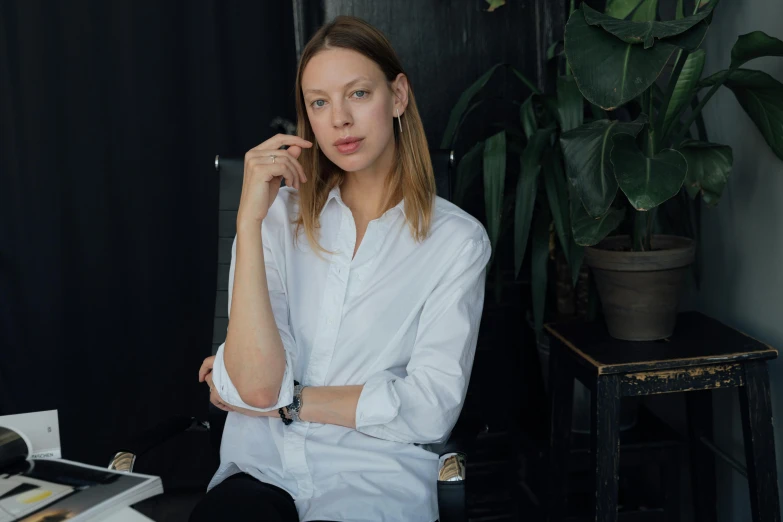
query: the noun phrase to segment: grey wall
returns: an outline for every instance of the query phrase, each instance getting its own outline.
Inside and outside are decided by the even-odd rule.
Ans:
[[[770,151],[762,137],[729,90],[721,89],[705,108],[705,120],[710,140],[732,146],[734,154],[734,168],[725,194],[717,207],[703,210],[702,221],[703,284],[696,298],[697,306],[703,311],[783,351],[783,162]],[[738,36],[758,29],[783,40],[783,3],[778,0],[721,1],[706,41],[707,60],[705,75],[726,68],[730,59],[730,51]],[[744,463],[739,407],[736,393],[717,389],[714,393],[716,441]],[[747,481],[718,460],[718,492],[720,521],[751,520]],[[783,419],[783,361],[777,360],[769,364],[775,419]],[[763,70],[783,82],[783,58],[763,58],[749,63],[744,67]],[[778,420],[775,430],[779,481],[783,478],[783,425]]]

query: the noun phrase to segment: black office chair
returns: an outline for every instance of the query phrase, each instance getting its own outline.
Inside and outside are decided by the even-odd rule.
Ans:
[[[225,341],[228,324],[228,285],[232,246],[236,231],[236,221],[244,173],[244,160],[240,158],[222,158],[216,156],[214,165],[219,177],[218,270],[212,345],[212,354],[216,353],[219,346]],[[463,412],[449,437],[448,441],[432,448],[439,456],[438,502],[440,522],[467,522],[466,487],[466,472],[467,456],[478,435],[488,431],[488,427],[480,417]],[[210,404],[208,423],[193,418],[182,416],[175,417],[135,438],[131,444],[117,453],[108,468],[131,472],[138,456],[180,432],[192,429],[209,429],[212,448],[218,457],[227,413]],[[437,194],[445,199],[451,199],[453,154],[450,150],[430,150],[435,174]]]

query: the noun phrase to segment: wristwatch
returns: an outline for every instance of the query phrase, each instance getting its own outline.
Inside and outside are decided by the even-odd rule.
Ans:
[[[287,412],[293,422],[298,422],[301,420],[299,416],[300,411],[303,404],[302,399],[302,390],[306,387],[298,383],[294,387],[294,394],[293,401],[287,408]]]

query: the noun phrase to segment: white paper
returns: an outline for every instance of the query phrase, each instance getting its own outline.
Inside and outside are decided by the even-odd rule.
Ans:
[[[6,491],[5,496],[0,502],[0,520],[5,516],[13,520],[21,518],[52,503],[73,492],[73,488],[69,486],[21,476],[11,476],[3,479],[5,484],[16,488],[24,488],[24,490],[12,496],[7,496],[10,491]]]
[[[44,411],[12,415],[0,416],[0,426],[9,428],[21,434],[31,446],[31,458],[61,458],[60,430],[57,410]]]

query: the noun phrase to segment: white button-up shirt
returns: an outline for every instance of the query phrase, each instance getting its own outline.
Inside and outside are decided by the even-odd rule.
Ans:
[[[320,245],[336,254],[315,255],[302,231],[295,245],[293,220],[299,209],[294,189],[283,187],[261,226],[270,300],[286,353],[286,367],[277,405],[262,410],[243,403],[224,366],[222,344],[214,361],[213,380],[222,398],[229,404],[259,411],[275,410],[292,402],[294,379],[306,386],[364,385],[356,411],[356,429],[312,422],[294,422],[286,427],[280,418],[246,416],[235,412],[228,413],[221,445],[221,465],[207,488],[214,487],[230,475],[242,471],[287,491],[294,499],[301,520],[337,520],[347,522],[433,522],[438,518],[437,495],[438,455],[426,445],[446,441],[460,414],[471,372],[484,299],[485,273],[491,252],[490,243],[482,223],[449,201],[436,197],[429,238],[416,244],[406,221],[404,201],[369,223],[355,258],[356,230],[352,213],[341,199],[339,186],[331,191],[321,214]],[[230,307],[236,249],[235,238],[228,286]]]

